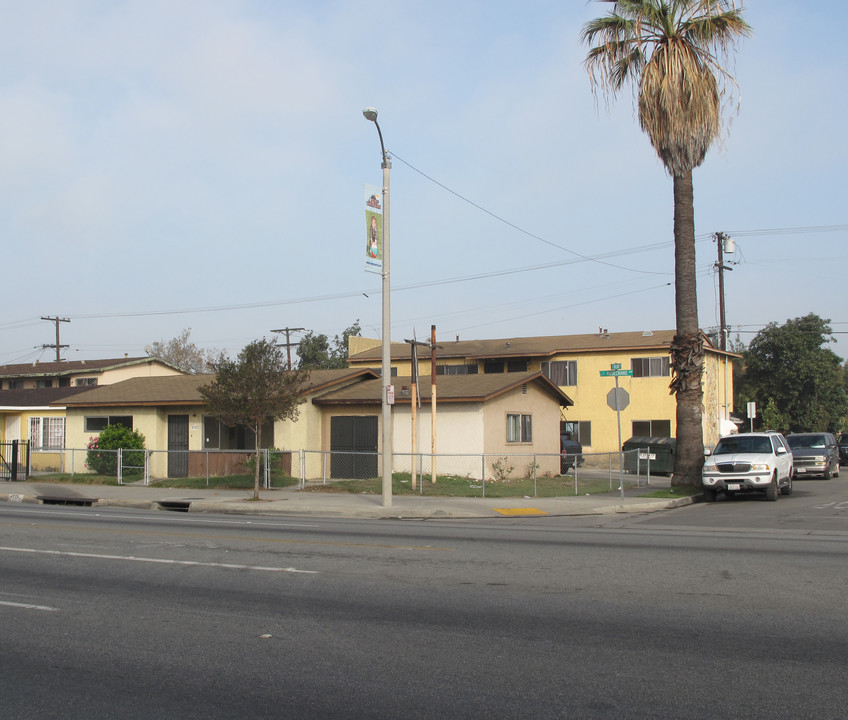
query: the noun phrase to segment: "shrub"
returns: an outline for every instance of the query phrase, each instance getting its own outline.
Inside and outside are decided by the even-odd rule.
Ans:
[[[123,452],[123,466],[143,467],[144,459],[145,438],[141,433],[131,430],[120,424],[108,425],[98,436],[90,438],[86,462],[88,468],[100,475],[117,476],[118,450],[138,450],[141,452]]]

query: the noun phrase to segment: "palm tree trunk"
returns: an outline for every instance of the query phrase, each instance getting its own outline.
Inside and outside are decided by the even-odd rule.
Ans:
[[[692,170],[673,177],[674,199],[675,281],[676,334],[672,347],[672,362],[673,376],[671,388],[676,395],[676,430],[677,444],[672,485],[699,486],[704,458],[702,419],[702,378],[704,349],[698,319],[696,277],[694,212]]]

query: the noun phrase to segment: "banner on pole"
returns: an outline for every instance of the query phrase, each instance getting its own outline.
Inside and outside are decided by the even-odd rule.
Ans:
[[[365,184],[366,228],[366,250],[365,271],[382,274],[383,268],[383,227],[382,204],[382,189]]]

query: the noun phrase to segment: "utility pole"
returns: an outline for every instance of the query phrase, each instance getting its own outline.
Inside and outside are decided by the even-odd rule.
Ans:
[[[417,341],[414,336],[413,340],[405,339],[404,342],[410,345],[411,355],[411,451],[412,460],[411,481],[411,487],[414,491],[417,487],[417,469],[416,465],[418,448],[417,439],[418,430],[417,419],[417,412],[419,404],[418,374],[418,360],[417,345],[427,346],[427,343]]]
[[[718,259],[715,265],[718,271],[719,285],[720,338],[720,350],[727,351],[727,336],[729,331],[726,321],[724,279],[724,270],[732,271],[732,268],[724,264],[724,258],[725,246],[728,252],[733,252],[732,248],[732,240],[724,232],[716,232],[714,235],[717,243],[718,255]]]
[[[437,399],[437,350],[436,339],[436,325],[431,325],[431,338],[430,342],[431,356],[431,483],[436,484],[436,421]]]
[[[69,347],[70,346],[60,344],[60,328],[59,324],[62,322],[70,323],[70,318],[50,317],[46,317],[42,316],[41,319],[53,322],[55,323],[55,335],[56,339],[55,344],[46,344],[41,347],[45,349],[50,348],[55,348],[56,354],[56,362],[61,362],[61,356],[60,358],[61,349]]]
[[[286,328],[271,330],[274,333],[285,333],[287,342],[278,344],[279,347],[285,347],[287,354],[287,369],[291,371],[291,347],[300,345],[297,343],[290,343],[290,333],[306,330],[303,328],[292,328],[286,327]]]

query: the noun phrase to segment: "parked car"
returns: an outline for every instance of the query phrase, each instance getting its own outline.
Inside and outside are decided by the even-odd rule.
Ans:
[[[838,477],[840,463],[839,450],[835,436],[831,433],[817,432],[815,433],[794,433],[786,436],[793,455],[795,474],[796,478],[803,475],[819,475],[826,479],[833,477]]]
[[[842,464],[848,465],[848,432],[844,432],[839,437],[838,442],[840,461],[841,465]]]
[[[780,494],[791,495],[794,472],[793,456],[787,441],[780,433],[770,431],[758,433],[740,433],[721,438],[706,460],[702,472],[702,482],[704,497],[709,502],[715,501],[718,492],[730,497],[738,493],[763,492],[767,500],[776,501]]]
[[[584,459],[582,453],[583,447],[578,441],[574,440],[568,435],[561,435],[561,474],[565,474],[569,470],[573,468],[582,466]]]

